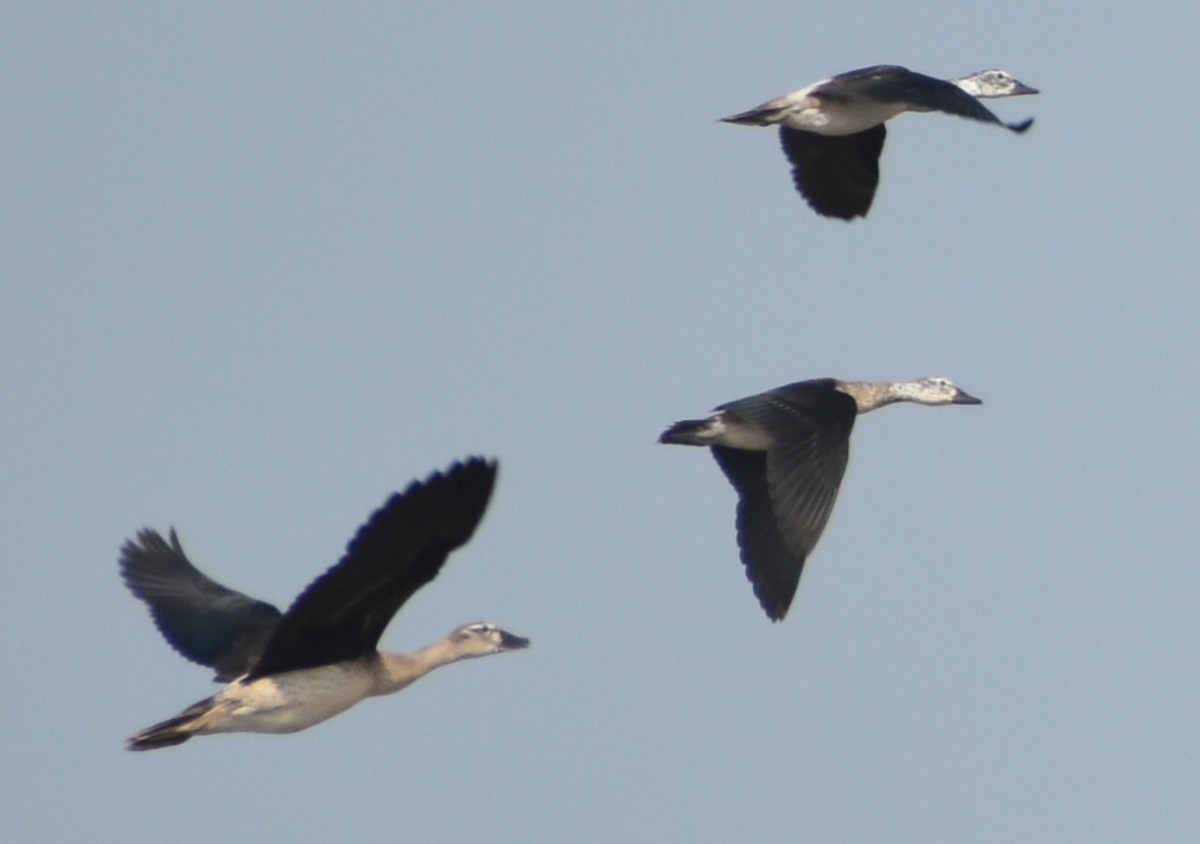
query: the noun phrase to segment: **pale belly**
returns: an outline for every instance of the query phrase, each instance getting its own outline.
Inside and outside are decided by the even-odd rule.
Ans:
[[[205,733],[234,732],[289,733],[305,729],[343,712],[372,693],[375,686],[374,675],[365,664],[354,663],[320,667],[258,679],[248,684],[232,685],[214,697],[214,709],[220,709],[221,716],[214,719],[200,731]]]
[[[864,131],[882,123],[909,109],[904,103],[876,103],[868,101],[843,102],[822,101],[820,108],[801,108],[785,113],[778,123],[791,128],[826,135],[848,135]]]

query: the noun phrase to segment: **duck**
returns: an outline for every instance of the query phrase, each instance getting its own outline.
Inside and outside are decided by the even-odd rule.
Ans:
[[[938,111],[1004,127],[1021,135],[1033,124],[1033,117],[1017,123],[1005,123],[978,101],[980,97],[1000,97],[1039,93],[1002,70],[991,69],[948,81],[893,65],[877,65],[834,75],[740,113],[721,118],[721,122],[754,126],[779,126],[782,148],[791,165],[795,188],[817,214],[847,221],[868,215],[879,181],[879,161],[886,135],[886,121],[906,111]]]
[[[128,750],[143,751],[178,745],[198,735],[239,732],[290,733],[313,727],[369,697],[397,693],[433,670],[457,661],[526,648],[531,643],[486,621],[460,625],[447,636],[411,654],[378,652],[377,643],[393,616],[416,591],[436,577],[450,553],[469,541],[489,504],[498,469],[496,462],[475,456],[411,484],[402,492],[393,494],[355,534],[340,561],[312,582],[284,613],[272,605],[223,586],[200,572],[188,559],[173,527],[168,541],[153,529],[144,529],[120,549],[119,568],[128,589],[145,604],[164,639],[185,658],[213,669],[226,688],[171,717],[136,733],[125,742]]]
[[[677,421],[660,435],[659,443],[707,447],[737,493],[736,530],[741,562],[762,608],[771,621],[783,621],[790,607],[805,563],[817,543],[832,512],[849,457],[849,439],[857,416],[900,401],[926,405],[978,405],[983,403],[942,376],[900,382],[843,381],[829,377],[799,381],[718,406],[707,418]]]

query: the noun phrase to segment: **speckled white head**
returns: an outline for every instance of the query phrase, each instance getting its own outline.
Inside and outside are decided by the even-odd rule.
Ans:
[[[981,400],[970,395],[955,385],[949,378],[938,376],[928,376],[896,386],[896,394],[902,399],[925,405],[966,404],[982,404]]]
[[[511,634],[489,622],[477,622],[463,625],[452,631],[448,638],[457,653],[464,657],[480,656],[528,647],[530,643],[528,639]]]
[[[967,93],[979,98],[994,98],[1024,95],[1039,94],[1038,90],[1019,81],[1008,72],[1001,69],[987,69],[966,76],[948,80]]]

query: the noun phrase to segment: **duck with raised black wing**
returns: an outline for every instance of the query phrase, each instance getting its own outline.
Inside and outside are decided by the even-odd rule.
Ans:
[[[829,378],[801,381],[719,406],[707,419],[678,421],[659,436],[660,443],[708,447],[737,493],[736,527],[740,556],[759,602],[771,621],[783,620],[791,604],[806,560],[819,539],[831,513],[848,460],[850,435],[857,415],[900,401],[927,405],[975,405],[983,403],[940,376],[905,382],[853,382]]]
[[[126,747],[132,750],[148,750],[180,744],[195,735],[229,732],[289,733],[305,729],[340,713],[368,697],[397,692],[436,668],[461,660],[527,647],[529,641],[483,621],[458,627],[446,637],[412,654],[379,653],[376,644],[393,616],[418,589],[435,578],[450,553],[468,542],[486,510],[496,478],[496,462],[473,457],[393,495],[368,521],[349,544],[342,560],[307,587],[286,612],[213,582],[189,562],[173,529],[168,542],[153,530],[143,530],[121,549],[120,573],[135,596],[146,602],[163,637],[184,657],[215,670],[219,679],[232,681],[224,690],[129,738]]]
[[[722,118],[722,122],[759,126],[779,126],[782,146],[791,165],[794,185],[813,210],[824,216],[850,220],[868,213],[879,182],[879,161],[886,135],[885,121],[907,111],[937,111],[1002,126],[1021,134],[1034,122],[1032,118],[1013,124],[1004,123],[977,100],[981,97],[1001,97],[1038,93],[1003,70],[989,70],[951,80],[938,79],[897,66],[879,65],[848,72],[822,80],[738,114]]]

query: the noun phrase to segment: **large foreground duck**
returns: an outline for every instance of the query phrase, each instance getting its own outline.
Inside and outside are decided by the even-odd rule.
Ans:
[[[183,657],[216,670],[218,680],[232,680],[224,690],[127,739],[128,750],[148,750],[180,744],[195,735],[228,732],[289,733],[305,729],[340,713],[368,697],[397,692],[434,669],[461,660],[527,647],[529,641],[484,622],[460,626],[445,638],[411,654],[379,653],[377,643],[394,614],[419,588],[435,578],[449,554],[469,540],[487,508],[497,472],[496,463],[473,457],[392,496],[357,533],[340,562],[311,583],[284,614],[274,607],[216,583],[190,564],[173,529],[168,542],[154,530],[143,530],[121,549],[120,571],[131,592],[146,603],[162,635]]]

